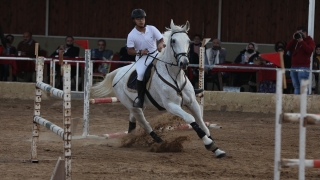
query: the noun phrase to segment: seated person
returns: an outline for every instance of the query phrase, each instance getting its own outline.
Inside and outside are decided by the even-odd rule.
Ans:
[[[193,40],[193,41],[189,46],[190,51],[189,52],[189,60],[190,64],[199,64],[199,56],[202,39],[201,35],[199,34],[195,34]],[[195,84],[198,80],[199,74],[198,67],[192,67],[192,75],[188,76],[189,79],[193,86],[195,86]],[[205,86],[204,88],[206,89],[206,82],[205,84],[204,82]],[[187,72],[186,74],[188,74]]]
[[[238,55],[234,61],[234,63],[249,64],[247,63],[253,64],[254,59],[259,57],[260,53],[256,50],[258,50],[258,46],[256,43],[252,42],[250,42],[246,47],[246,49],[242,50],[239,55]],[[233,73],[233,86],[241,87],[243,85],[242,83],[243,81],[247,82],[250,81],[249,84],[249,85],[254,87],[256,82],[256,74],[254,73]]]
[[[225,63],[226,59],[226,55],[227,53],[226,49],[221,47],[221,41],[218,39],[214,39],[212,42],[213,46],[212,48],[208,48],[206,51],[205,61],[205,65],[209,65],[212,66],[212,65]],[[212,68],[205,67],[205,76],[204,83],[206,84],[208,81],[210,77],[211,76],[213,80],[213,85],[212,90],[214,90],[214,85],[216,84],[218,88],[219,92],[221,90],[218,76],[218,73],[216,73],[212,74],[211,69]],[[225,79],[228,78],[228,74],[223,72],[221,73],[223,80],[227,80]],[[206,87],[206,85],[205,86],[205,90],[207,90]]]
[[[91,49],[91,58],[97,58],[103,60],[103,59],[106,60],[111,60],[113,55],[113,51],[111,50],[106,49],[106,41],[101,39],[99,40],[98,41],[98,48],[96,49]]]
[[[277,42],[276,42],[274,47],[275,49],[276,52],[278,49],[278,47],[286,47],[287,43],[283,41],[279,41]]]
[[[21,55],[24,56],[35,57],[35,43],[37,43],[32,37],[32,33],[27,31],[23,33],[23,41],[20,42],[17,47],[17,51],[21,51]],[[17,68],[18,70],[17,75],[19,78],[25,82],[32,82],[32,76],[35,70],[35,65],[33,61],[17,61]]]
[[[66,57],[75,57],[79,56],[80,49],[78,48],[80,47],[75,47],[74,44],[74,38],[71,36],[67,36],[65,39],[66,44],[65,45],[61,45],[58,47],[57,48],[51,55],[51,57],[58,57],[59,55],[59,50],[63,50],[63,56]]]
[[[17,50],[16,49],[13,45],[12,47],[13,39],[14,41],[14,36],[10,34],[6,36],[6,40],[7,50],[6,54],[9,55],[15,55]],[[9,53],[8,51],[9,48]]]
[[[8,39],[6,39],[6,47],[1,46],[0,49],[0,54],[7,55],[13,55],[17,52],[16,51],[15,47],[11,46],[11,41]],[[3,81],[7,81],[9,76],[9,72],[10,66],[9,64],[0,64],[0,80]]]
[[[127,52],[127,46],[125,46],[121,48],[120,51],[120,61],[130,61],[134,62],[135,60],[135,56],[129,55]],[[118,68],[128,65],[126,64],[120,64],[119,63]]]
[[[91,58],[96,58],[102,60],[111,60],[113,56],[113,51],[106,49],[106,41],[101,39],[97,41],[98,48],[96,49],[91,49]],[[109,67],[110,64],[104,63],[98,63],[97,66],[94,67],[94,72],[108,73]]]
[[[74,44],[74,38],[71,36],[67,36],[65,39],[65,45],[60,45],[51,55],[51,57],[58,57],[59,55],[59,50],[63,50],[63,57],[67,57],[71,58],[78,57],[79,55],[80,50],[79,47],[75,47]],[[56,64],[56,69],[55,67],[56,72],[56,76],[60,77],[61,81],[59,82],[61,82],[58,88],[62,90],[63,89],[62,78],[60,72],[60,68],[61,68],[59,64]],[[75,78],[73,77],[76,76],[76,66],[71,66],[71,78]],[[79,86],[80,88],[78,89],[81,89],[81,87]],[[47,71],[50,72],[50,70]],[[73,89],[74,91],[74,88]]]

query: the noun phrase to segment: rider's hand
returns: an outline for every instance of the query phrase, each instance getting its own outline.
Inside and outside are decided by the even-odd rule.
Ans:
[[[147,55],[149,51],[146,49],[145,50],[141,50],[141,55]]]
[[[158,48],[157,49],[160,53],[162,50],[162,49],[166,47],[166,46],[167,45],[162,42],[158,44]]]

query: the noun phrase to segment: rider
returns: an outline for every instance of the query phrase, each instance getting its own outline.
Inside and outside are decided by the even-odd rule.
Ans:
[[[161,49],[165,47],[163,37],[159,30],[155,27],[150,25],[145,25],[145,20],[146,14],[144,10],[140,9],[136,9],[132,11],[131,16],[135,25],[135,26],[129,34],[127,40],[127,50],[129,55],[135,55],[136,57],[137,84],[137,88],[138,94],[137,100],[134,100],[133,107],[138,107],[142,108],[143,107],[145,87],[143,81],[144,74],[147,67],[153,60],[156,55]]]

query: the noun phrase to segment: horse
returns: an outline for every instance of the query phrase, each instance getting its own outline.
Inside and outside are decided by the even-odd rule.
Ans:
[[[167,110],[171,114],[181,117],[186,123],[190,124],[204,144],[206,149],[215,153],[216,157],[219,158],[226,156],[226,153],[218,148],[210,134],[210,132],[203,120],[201,110],[195,96],[193,87],[183,70],[187,69],[189,63],[188,54],[190,40],[187,34],[190,27],[188,20],[184,26],[175,25],[171,19],[170,27],[163,34],[164,42],[166,42],[166,47],[154,58],[158,61],[155,65],[155,73],[150,76],[151,80],[148,91],[152,95],[153,99],[159,105]],[[137,96],[136,92],[129,91],[127,88],[127,82],[130,75],[135,70],[134,63],[117,69],[106,75],[105,79],[91,87],[91,95],[98,97],[105,97],[113,91],[122,104],[130,111],[129,120],[129,133],[136,128],[136,122],[138,122],[143,129],[151,135],[155,142],[160,143],[163,141],[153,130],[144,116],[143,109],[153,104],[151,103],[149,98],[145,98],[144,108],[133,107],[133,102]],[[191,111],[192,115],[183,110],[181,106],[185,106]]]

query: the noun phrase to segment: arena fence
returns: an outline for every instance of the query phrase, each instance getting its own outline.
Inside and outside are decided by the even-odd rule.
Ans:
[[[55,170],[52,176],[51,179],[60,179],[55,176],[64,177],[62,178],[66,180],[71,180],[71,90],[70,73],[71,69],[69,64],[65,64],[62,66],[63,74],[63,91],[55,88],[49,85],[42,82],[43,78],[44,58],[39,56],[36,61],[36,86],[34,104],[33,130],[32,136],[31,155],[31,162],[36,163],[38,162],[38,153],[37,151],[39,139],[39,130],[40,132],[39,124],[45,127],[60,136],[64,142],[64,171],[62,176],[57,175],[58,172],[56,170],[59,169],[59,165],[61,160],[59,159]],[[60,127],[49,121],[45,119],[40,116],[42,90],[43,90],[52,94],[52,96],[63,99],[63,128]]]
[[[300,113],[282,113],[282,74],[286,71],[278,69],[277,72],[277,77],[276,100],[277,98],[276,105],[275,130],[275,144],[274,167],[274,180],[279,180],[280,176],[281,168],[284,167],[299,166],[299,180],[305,180],[305,167],[320,168],[320,160],[305,160],[306,136],[306,125],[310,125],[319,124],[320,120],[320,115],[311,114],[307,114],[306,110],[307,108],[307,91],[309,80],[301,80],[301,86]],[[299,159],[281,159],[281,133],[282,123],[286,122],[299,122],[299,127],[300,125],[299,132],[300,132],[299,137]]]

